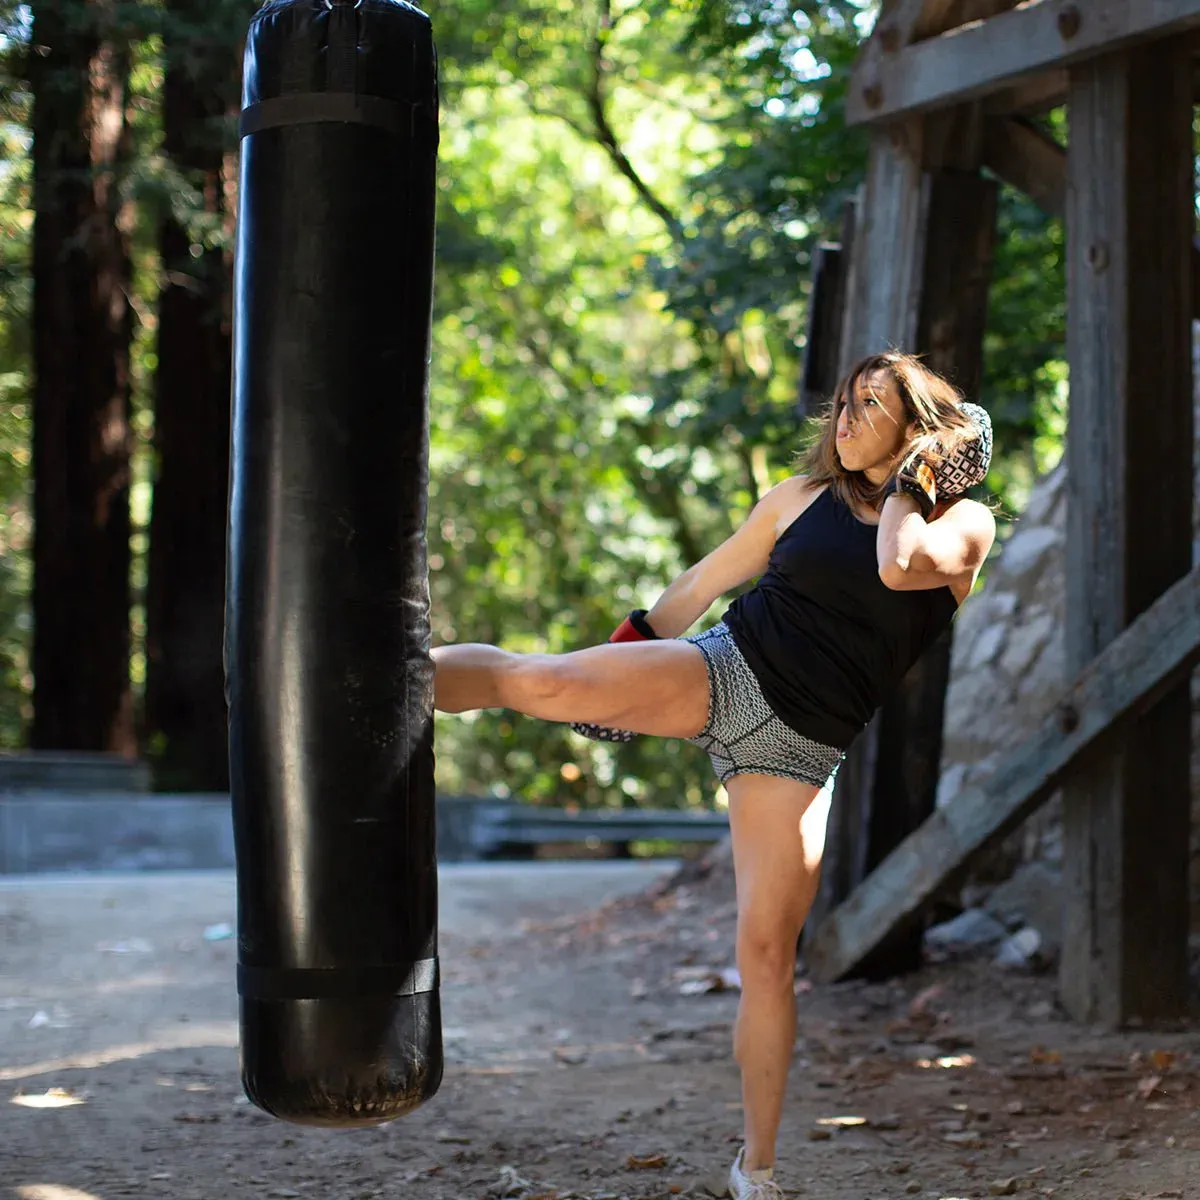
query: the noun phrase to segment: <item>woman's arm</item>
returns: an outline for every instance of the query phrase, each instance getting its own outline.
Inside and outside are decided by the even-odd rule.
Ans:
[[[678,637],[700,618],[716,599],[765,572],[776,538],[776,524],[782,503],[794,495],[798,477],[791,477],[769,490],[754,507],[744,523],[723,543],[682,574],[667,588],[645,618],[653,629],[662,638]]]
[[[974,575],[987,557],[995,538],[995,519],[987,506],[965,499],[958,500],[939,516],[927,522],[921,517],[916,501],[909,496],[893,494],[885,503],[877,537],[877,554],[880,579],[893,590],[923,590],[945,586]]]

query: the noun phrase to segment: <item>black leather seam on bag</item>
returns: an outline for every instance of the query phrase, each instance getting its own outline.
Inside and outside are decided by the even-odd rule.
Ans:
[[[272,968],[237,965],[238,994],[255,1000],[277,1000],[351,998],[373,996],[406,996],[437,991],[439,979],[438,961],[436,957],[404,965],[325,968]]]
[[[378,97],[346,93],[310,93],[286,95],[252,104],[242,111],[239,124],[240,138],[268,129],[295,125],[327,122],[359,124],[377,127],[403,138],[412,138],[416,132],[421,105],[403,103]]]

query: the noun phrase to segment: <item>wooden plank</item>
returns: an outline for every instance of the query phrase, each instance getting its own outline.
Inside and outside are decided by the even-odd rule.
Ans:
[[[809,317],[798,404],[798,416],[802,419],[818,415],[824,405],[832,396],[839,381],[842,356],[842,339],[849,282],[849,266],[851,258],[857,209],[854,203],[844,205],[841,239],[838,243],[820,243],[814,249],[811,266],[812,278],[809,300]]]
[[[854,95],[858,89],[870,87],[898,51],[916,41],[932,37],[957,27],[968,21],[978,21],[1013,7],[1016,0],[885,0],[876,25],[860,52],[852,70],[849,95]]]
[[[978,854],[1014,829],[1060,785],[1069,772],[1085,769],[1084,756],[1119,736],[1122,727],[1152,708],[1183,681],[1200,658],[1200,571],[1198,567],[1166,592],[1099,654],[1060,698],[1051,721],[1011,754],[985,785],[963,791],[895,849],[856,892],[821,924],[806,944],[805,957],[811,973],[822,982],[843,978],[894,930],[917,918],[932,896],[958,879]]]
[[[798,406],[798,414],[802,419],[818,415],[837,385],[841,348],[840,342],[844,313],[849,254],[840,243],[822,243],[813,248],[809,316]]]
[[[1030,122],[1015,118],[992,118],[987,121],[984,148],[984,163],[997,177],[1026,194],[1045,212],[1061,218],[1065,213],[1067,182],[1067,151],[1044,130]],[[1191,251],[1193,317],[1200,320],[1200,239],[1196,239]]]
[[[872,133],[869,147],[867,172],[859,214],[847,305],[848,324],[843,334],[843,368],[866,355],[892,346],[911,347],[915,342],[918,316],[919,276],[924,256],[928,204],[927,183],[922,167],[922,129],[919,121]]]
[[[1014,118],[992,118],[986,124],[984,155],[984,164],[1002,180],[1026,194],[1044,211],[1060,218],[1065,213],[1067,176],[1067,150],[1043,129],[1028,121]]]
[[[1067,225],[1068,347],[1072,384],[1067,446],[1071,494],[1068,507],[1066,652],[1069,669],[1079,669],[1190,568],[1192,562],[1193,444],[1191,253],[1194,227],[1191,62],[1184,40],[1161,42],[1090,63],[1072,72]],[[1134,1017],[1150,1020],[1187,1012],[1190,708],[1188,683],[1182,680],[1154,711],[1106,742],[1104,754],[1065,787],[1063,800],[1065,917],[1061,986],[1062,1002],[1077,1019],[1115,1027]]]
[[[978,394],[999,185],[977,174],[982,147],[981,114],[971,107],[921,121],[919,139],[873,141],[862,234],[876,239],[865,257],[870,269],[866,279],[856,276],[858,300],[851,306],[855,325],[849,340],[859,354],[891,344],[923,353],[930,365],[972,394]],[[821,885],[808,926],[814,930],[880,862],[935,811],[951,644],[949,632],[923,655],[853,744],[838,777],[828,828]],[[921,929],[903,929],[884,941],[855,969],[858,974],[879,978],[914,968],[920,963]]]
[[[1200,0],[1094,0],[1086,6],[1079,0],[1030,0],[1018,8],[887,53],[864,55],[859,72],[857,66],[845,104],[848,125],[888,120],[986,95],[1050,69],[1071,65],[1145,41],[1160,39],[1200,26]]]
[[[920,273],[923,262],[929,198],[923,165],[923,122],[913,122],[870,133],[866,178],[857,198],[838,376],[843,376],[861,357],[891,346],[914,347],[918,327]],[[828,823],[821,882],[804,935],[848,896],[865,875],[870,836],[869,827],[877,771],[876,750],[880,719],[879,714],[853,743],[838,776]]]
[[[922,302],[916,345],[931,367],[948,378],[969,397],[978,397],[982,383],[983,349],[995,245],[999,184],[982,176],[951,170],[934,174],[930,183],[929,228],[938,230],[937,239],[928,239],[923,273]]]
[[[1009,87],[1003,87],[987,96],[983,102],[988,116],[1022,116],[1029,117],[1041,115],[1066,104],[1070,73],[1065,69],[1051,69]]]

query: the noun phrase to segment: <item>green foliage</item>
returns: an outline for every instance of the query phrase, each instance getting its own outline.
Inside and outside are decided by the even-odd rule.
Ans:
[[[430,0],[442,71],[438,264],[431,387],[430,567],[435,641],[487,641],[517,650],[560,652],[602,641],[630,607],[651,605],[665,584],[730,533],[764,489],[786,475],[801,435],[794,409],[806,318],[810,256],[817,241],[837,236],[842,206],[862,178],[866,137],[844,129],[840,113],[848,73],[872,6],[841,0]],[[497,711],[437,719],[438,779],[444,791],[506,792],[536,801],[664,805],[709,803],[716,790],[705,755],[687,744],[645,738],[625,747],[585,742],[563,728]],[[1010,501],[1060,450],[1063,417],[1061,230],[1017,196],[1004,194],[983,399],[996,417],[998,449],[993,481]],[[12,72],[0,80],[0,104],[15,133],[5,148],[0,295],[0,571],[0,741],[16,739],[27,686],[28,494],[26,425],[29,204],[20,88]],[[206,214],[195,183],[163,152],[160,107],[163,44],[188,45],[202,74],[206,47],[245,31],[245,0],[222,0],[204,16],[177,3],[117,5],[133,15],[135,159],[124,190],[136,218],[138,433],[149,439],[158,264],[153,230],[167,211],[188,223],[199,246],[220,245],[224,230]],[[144,439],[135,501],[146,511],[150,473]]]
[[[988,484],[1003,498],[1007,512],[1018,511],[1025,506],[1033,480],[1056,464],[1062,455],[1067,416],[1066,295],[1063,223],[1042,213],[1025,197],[1006,187],[1001,193],[1000,226],[985,345],[983,401],[992,417],[998,448]]]
[[[24,730],[32,715],[30,704],[32,687],[29,658],[31,623],[32,544],[31,429],[29,393],[30,331],[32,292],[28,266],[32,235],[30,166],[27,152],[28,96],[11,78],[7,71],[16,52],[15,43],[7,40],[0,49],[0,192],[0,749],[18,748],[23,744]],[[11,30],[14,17],[11,7],[0,10],[0,30]]]

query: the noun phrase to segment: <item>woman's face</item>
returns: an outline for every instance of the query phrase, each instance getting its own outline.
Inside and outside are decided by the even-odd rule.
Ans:
[[[860,379],[855,387],[859,413],[857,420],[851,421],[849,406],[845,404],[838,413],[836,435],[836,451],[845,471],[877,472],[881,483],[895,456],[906,442],[907,424],[904,406],[895,382],[889,372],[880,370]]]

